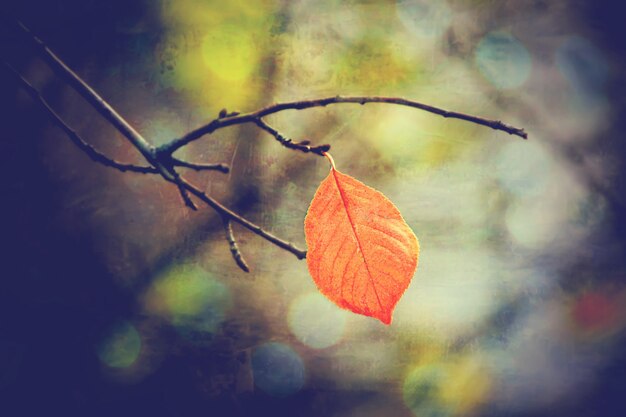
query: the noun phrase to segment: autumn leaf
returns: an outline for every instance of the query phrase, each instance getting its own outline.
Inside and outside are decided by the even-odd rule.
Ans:
[[[305,235],[308,248],[307,262],[310,273],[321,292],[337,305],[355,313],[377,318],[385,324],[391,323],[393,309],[408,286],[417,267],[419,252],[419,246],[416,236],[404,220],[395,205],[381,193],[351,177],[336,170],[335,165],[329,154],[325,154],[331,163],[331,171],[319,186],[309,208],[305,221]]]

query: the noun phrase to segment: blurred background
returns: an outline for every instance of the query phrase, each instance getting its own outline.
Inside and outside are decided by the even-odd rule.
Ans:
[[[232,262],[219,220],[209,208],[189,212],[175,189],[157,177],[115,171],[93,163],[56,128],[4,70],[0,75],[0,163],[2,261],[0,295],[0,416],[30,416],[48,412],[88,416],[381,416],[414,417],[495,416],[626,416],[626,300],[624,128],[624,79],[626,44],[618,5],[582,0],[399,0],[395,1],[165,0],[122,1],[68,0],[4,0],[0,43],[2,59],[19,69],[82,136],[100,150],[120,160],[142,162],[136,151],[73,91],[56,78],[9,22],[16,15],[153,143],[162,144],[216,117],[220,109],[251,111],[275,102],[338,95],[399,96],[524,127],[529,141],[467,123],[392,105],[339,105],[275,115],[267,120],[293,139],[330,144],[338,169],[380,190],[395,203],[421,242],[420,264],[412,282],[396,309],[391,326],[341,310],[319,294],[303,261],[235,225],[235,233],[253,272],[245,274]],[[243,126],[224,129],[181,150],[178,155],[193,161],[230,163],[231,173],[188,173],[203,190],[277,235],[304,247],[303,221],[310,199],[330,168],[323,158],[286,149],[260,130]]]

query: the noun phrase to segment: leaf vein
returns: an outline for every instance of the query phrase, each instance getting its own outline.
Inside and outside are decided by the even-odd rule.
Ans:
[[[373,281],[373,277],[369,269],[368,263],[362,248],[362,245],[356,230],[354,221],[352,219],[348,205],[348,203],[341,186],[338,178],[337,177],[337,171],[333,169],[332,171],[344,208],[357,243],[357,246],[363,260],[363,262],[367,271],[367,274],[370,281],[380,308],[382,311],[384,308],[381,301]],[[353,295],[353,302],[354,300],[354,293]]]

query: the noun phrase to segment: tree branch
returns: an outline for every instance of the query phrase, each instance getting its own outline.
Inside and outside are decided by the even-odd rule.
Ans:
[[[274,244],[279,247],[295,255],[298,259],[302,259],[306,258],[306,251],[300,249],[291,243],[281,239],[239,215],[233,212],[211,197],[207,195],[192,184],[181,178],[184,188],[215,210],[224,217],[240,224],[249,230]]]
[[[172,158],[171,152],[158,151],[147,141],[103,99],[56,56],[41,40],[36,37],[22,24],[18,23],[21,29],[28,35],[38,48],[39,53],[57,74],[64,79],[91,104],[93,108],[122,133],[164,179],[175,184],[178,188],[182,198],[186,205],[195,210],[196,206],[191,199],[189,194],[194,195],[225,218],[235,221],[263,238],[292,253],[300,259],[306,258],[306,251],[301,250],[292,244],[279,238],[255,224],[233,212],[211,197],[207,195],[178,174],[174,168],[177,164],[181,166],[201,168],[201,164],[194,164]],[[225,170],[227,166],[221,165],[218,169]],[[41,95],[33,88],[38,97]]]
[[[233,233],[232,226],[230,219],[223,218],[223,225],[225,230],[225,234],[233,258],[237,265],[245,272],[250,272],[249,268],[238,247],[236,240]]]
[[[162,146],[156,148],[142,136],[100,96],[68,67],[39,39],[35,36],[22,24],[18,22],[18,26],[35,46],[39,54],[58,76],[64,79],[137,149],[151,166],[143,167],[120,163],[103,155],[79,137],[52,109],[37,90],[7,64],[8,68],[15,74],[20,84],[48,113],[56,124],[61,127],[74,143],[95,161],[122,171],[129,171],[147,173],[158,173],[167,181],[176,185],[185,204],[192,209],[197,209],[191,197],[193,196],[212,208],[221,216],[225,231],[225,236],[234,260],[241,269],[247,272],[249,269],[239,250],[232,229],[232,222],[236,222],[266,240],[302,259],[306,258],[306,251],[300,249],[291,243],[281,239],[232,211],[202,191],[179,174],[176,167],[198,170],[215,170],[226,173],[230,171],[227,164],[204,164],[187,162],[173,157],[173,153],[182,147],[216,130],[230,126],[251,123],[270,134],[284,146],[290,149],[322,155],[329,150],[330,145],[311,146],[309,141],[294,142],[264,121],[262,117],[288,110],[299,110],[317,107],[323,107],[331,104],[352,103],[358,104],[375,103],[393,104],[415,108],[445,117],[463,120],[505,132],[526,139],[527,135],[525,131],[498,121],[446,110],[407,99],[391,97],[367,96],[344,97],[340,96],[275,104],[250,113],[228,112],[225,108],[219,113],[218,118]]]
[[[4,66],[15,78],[24,91],[36,102],[44,109],[54,123],[63,130],[73,143],[90,157],[94,161],[109,167],[117,169],[123,172],[127,171],[146,174],[156,174],[159,172],[153,167],[148,167],[122,163],[108,157],[98,151],[84,140],[70,127],[62,119],[51,107],[41,95],[23,76],[7,63],[3,62]]]
[[[180,167],[187,168],[197,171],[211,170],[215,170],[219,171],[223,173],[229,173],[230,167],[226,164],[220,163],[216,164],[212,164],[192,163],[185,161],[172,157],[173,164]]]
[[[24,25],[20,22],[16,22],[18,26],[35,47],[40,56],[52,69],[59,77],[63,79],[88,102],[100,114],[138,149],[147,161],[157,168],[162,175],[167,171],[158,167],[159,163],[154,164],[154,151],[152,146],[121,116],[97,93],[76,74],[62,61],[37,37]],[[169,179],[173,179],[172,175],[168,175]]]
[[[88,102],[102,116],[126,138],[156,170],[164,179],[177,185],[184,203],[195,211],[196,207],[189,197],[185,189],[180,182],[180,177],[173,168],[173,166],[164,164],[153,146],[147,141],[120,115],[113,109],[111,105],[107,102],[75,73],[59,58],[37,37],[24,25],[18,21],[17,25],[35,47],[38,53],[57,75],[64,80]]]
[[[286,137],[274,128],[269,125],[261,119],[256,119],[255,124],[263,130],[269,133],[275,137],[278,142],[285,147],[291,149],[299,150],[305,153],[310,152],[322,156],[326,152],[330,150],[330,145],[326,144],[317,146],[310,146],[310,141],[293,142],[292,139]]]
[[[336,96],[324,98],[281,103],[272,105],[251,113],[239,114],[229,117],[223,117],[215,119],[208,123],[161,147],[165,151],[172,152],[216,130],[229,126],[247,123],[255,123],[265,116],[288,110],[301,110],[316,107],[324,107],[331,104],[354,103],[363,105],[367,103],[382,103],[400,105],[415,108],[445,117],[458,119],[485,126],[495,130],[500,130],[527,140],[527,133],[522,129],[505,124],[500,121],[487,119],[462,113],[450,111],[403,98],[372,96],[352,96],[348,97]]]

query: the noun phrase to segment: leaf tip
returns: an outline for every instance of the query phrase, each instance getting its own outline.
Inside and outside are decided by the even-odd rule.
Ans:
[[[376,318],[384,324],[388,326],[391,324],[392,320],[392,312],[390,311],[388,312],[382,312],[378,315],[375,316],[375,319]]]

